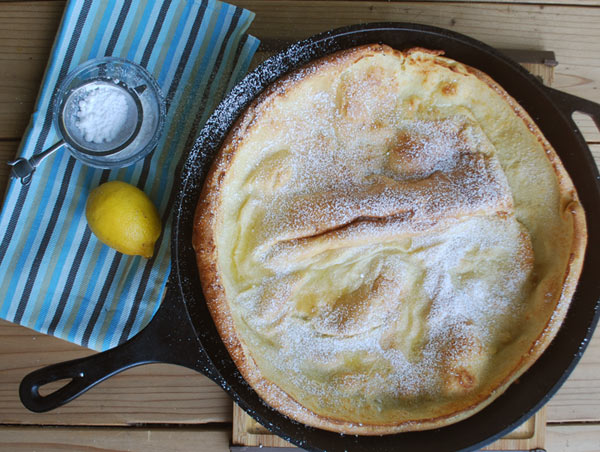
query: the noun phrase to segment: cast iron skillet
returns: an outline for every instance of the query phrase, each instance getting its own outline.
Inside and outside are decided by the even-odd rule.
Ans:
[[[216,109],[188,154],[180,175],[172,234],[172,265],[166,296],[155,316],[147,327],[124,344],[100,354],[43,368],[25,376],[20,387],[20,396],[24,405],[32,411],[44,412],[65,404],[108,377],[133,366],[155,362],[178,364],[201,372],[222,386],[241,407],[265,427],[295,444],[309,450],[344,451],[448,451],[477,449],[514,429],[548,401],[566,379],[582,355],[600,315],[600,280],[595,272],[600,266],[600,177],[586,143],[571,117],[574,110],[590,114],[600,128],[600,105],[545,87],[517,64],[487,45],[457,33],[429,26],[403,23],[380,23],[351,26],[315,36],[292,46],[269,60],[247,76]],[[502,85],[530,114],[557,151],[576,186],[586,212],[589,237],[583,272],[568,314],[556,338],[536,363],[500,397],[484,410],[457,424],[434,430],[382,436],[345,436],[296,423],[266,405],[243,379],[221,341],[205,304],[191,244],[194,212],[204,178],[217,149],[237,117],[264,88],[280,76],[314,59],[345,48],[375,42],[384,43],[398,49],[420,46],[444,50],[447,56],[482,70]],[[44,384],[66,378],[72,380],[62,388],[46,396],[40,396],[38,389]]]

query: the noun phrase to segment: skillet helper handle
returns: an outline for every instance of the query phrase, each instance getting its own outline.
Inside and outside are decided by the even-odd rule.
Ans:
[[[109,377],[137,365],[158,362],[190,366],[185,357],[198,356],[199,343],[184,310],[176,303],[183,303],[174,295],[174,291],[169,289],[158,311],[150,323],[134,337],[115,348],[83,358],[52,365],[35,371],[27,375],[20,384],[19,395],[24,406],[33,412],[45,412],[62,406]],[[70,380],[62,387],[47,395],[40,395],[40,386],[66,379]]]
[[[574,112],[580,112],[589,115],[594,121],[598,129],[600,130],[600,104],[569,94],[556,90],[552,88],[546,87],[546,91],[554,101],[556,103],[569,115],[569,119],[574,123],[574,122],[571,116]]]

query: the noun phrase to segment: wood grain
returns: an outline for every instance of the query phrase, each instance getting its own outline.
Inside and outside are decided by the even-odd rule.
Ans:
[[[257,14],[250,31],[261,39],[300,39],[325,30],[354,23],[382,21],[396,21],[415,22],[439,26],[467,34],[488,44],[501,48],[554,50],[559,62],[554,86],[567,92],[600,102],[600,26],[600,8],[589,6],[544,5],[493,3],[436,3],[312,1],[235,0],[231,2],[252,10]],[[0,138],[20,138],[30,117],[53,39],[64,7],[63,2],[19,2],[15,3],[0,3],[0,60],[10,62],[0,67]],[[583,132],[589,141],[600,142],[600,132],[587,117],[582,123]]]
[[[198,428],[81,428],[23,427],[0,427],[0,449],[10,451],[23,451],[42,450],[46,452],[82,452],[87,451],[102,452],[106,451],[127,452],[196,452],[200,451],[225,452],[229,450],[230,433],[227,426],[220,427]],[[551,452],[600,452],[600,425],[551,425],[547,428],[546,451]]]
[[[597,166],[600,168],[600,144],[592,144],[589,146]]]
[[[600,452],[600,425],[596,424],[594,425],[549,425],[546,433],[547,437],[547,452]]]
[[[64,8],[63,2],[48,2],[0,3],[0,139],[12,138],[17,139],[21,137],[29,121],[54,39]]]
[[[200,451],[225,452],[229,450],[229,432],[226,427],[201,429],[129,428],[64,428],[38,427],[34,428],[18,427],[0,427],[0,450],[23,451],[42,450],[46,452],[87,451],[101,452],[105,451],[130,452],[195,452]],[[551,452],[600,452],[600,425],[550,425],[547,430],[546,451]]]
[[[548,411],[547,416],[549,422],[570,422],[575,421],[596,422],[600,421],[600,329],[597,329],[584,355],[569,378],[547,405]]]
[[[502,3],[509,4],[513,3],[532,4],[544,5],[553,4],[567,4],[570,6],[574,6],[578,5],[585,6],[600,6],[600,0],[530,0],[462,0],[463,3]],[[451,0],[426,0],[424,1],[439,2],[451,2],[456,3],[455,1]],[[390,0],[395,1],[397,0]]]
[[[539,412],[529,419],[516,429],[501,439],[496,441],[482,449],[492,451],[502,450],[502,451],[542,449],[545,447],[546,410],[544,406]],[[249,416],[240,408],[234,404],[233,411],[232,445],[253,446],[276,447],[295,448],[297,447],[271,433]]]
[[[19,143],[13,139],[9,141],[0,141],[0,196],[4,191],[10,172],[10,168],[7,164],[7,162],[14,159]],[[0,200],[0,207],[2,204]],[[1,195],[0,199],[2,199]]]
[[[228,450],[231,425],[205,427],[198,424],[232,422],[231,399],[208,379],[187,369],[164,365],[142,366],[109,379],[67,406],[46,414],[33,414],[24,409],[18,399],[17,386],[25,374],[44,365],[84,356],[93,352],[0,320],[0,425],[0,450],[80,451],[84,450],[157,451]],[[233,1],[258,13],[251,32],[263,39],[291,38],[298,39],[331,28],[352,23],[383,20],[412,21],[440,26],[464,33],[500,48],[555,50],[559,62],[554,87],[600,103],[600,0],[578,0],[568,5],[550,5],[563,0],[545,0],[540,4],[534,0],[451,2],[314,2],[243,0]],[[0,187],[4,187],[8,174],[4,161],[12,158],[31,115],[41,80],[64,7],[64,2],[0,2]],[[569,379],[547,406],[548,423],[546,446],[549,452],[600,452],[600,332],[596,332],[582,360]],[[591,146],[596,162],[600,162],[600,134],[587,116],[580,123],[587,140],[596,144]],[[596,422],[592,424],[554,424],[574,421]],[[166,424],[169,428],[152,428],[146,424]],[[104,426],[81,428],[72,426]]]
[[[53,337],[47,336],[5,321],[0,321],[0,424],[98,425],[122,426],[131,424],[150,423],[200,424],[211,422],[231,422],[231,399],[222,389],[207,378],[191,370],[171,365],[147,365],[126,371],[107,380],[72,402],[52,412],[36,414],[24,409],[18,397],[18,387],[22,378],[29,372],[46,365],[87,356],[93,352],[84,348]],[[59,389],[57,384],[52,388]]]
[[[201,451],[212,452],[224,452],[229,450],[229,432],[224,428],[139,428],[44,428],[0,427],[0,450],[9,451],[26,451],[63,452],[67,451],[78,452],[102,452],[106,451],[121,452],[195,452]]]
[[[425,2],[438,3],[446,2],[451,3],[499,3],[512,4],[517,3],[545,5],[548,4],[569,4],[569,6],[600,6],[600,0],[542,0],[544,1],[536,0],[462,0],[458,1],[454,0],[424,0]],[[406,3],[399,0],[386,0],[389,2]],[[334,1],[353,1],[357,2],[363,0],[331,0]]]
[[[598,143],[599,132],[597,127],[594,127],[594,124],[590,117],[587,114],[579,112],[575,112],[572,116],[575,122],[579,128],[585,140],[589,143]]]

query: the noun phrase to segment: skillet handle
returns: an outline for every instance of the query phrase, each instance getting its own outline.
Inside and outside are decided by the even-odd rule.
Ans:
[[[45,412],[61,406],[74,399],[105,379],[122,371],[138,365],[157,362],[176,364],[196,369],[215,379],[210,362],[204,353],[193,328],[187,316],[187,311],[175,291],[169,287],[159,309],[151,321],[143,330],[126,342],[112,349],[83,358],[51,365],[28,374],[21,382],[19,390],[20,399],[25,407],[34,412]],[[70,378],[68,383],[59,389],[45,396],[40,395],[39,389],[42,385]]]
[[[571,122],[574,122],[571,116],[574,112],[581,112],[590,116],[594,121],[598,129],[600,130],[600,104],[551,88],[545,87],[546,91],[557,105],[558,104],[563,111],[568,115]]]

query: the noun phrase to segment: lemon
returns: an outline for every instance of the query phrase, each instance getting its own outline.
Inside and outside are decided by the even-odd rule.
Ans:
[[[157,210],[153,203],[143,191],[132,185],[119,181],[112,181],[100,185],[91,191],[88,197],[86,205],[86,216],[90,229],[100,241],[123,254],[138,255],[148,258],[152,257],[155,243],[161,232],[161,221]]]

